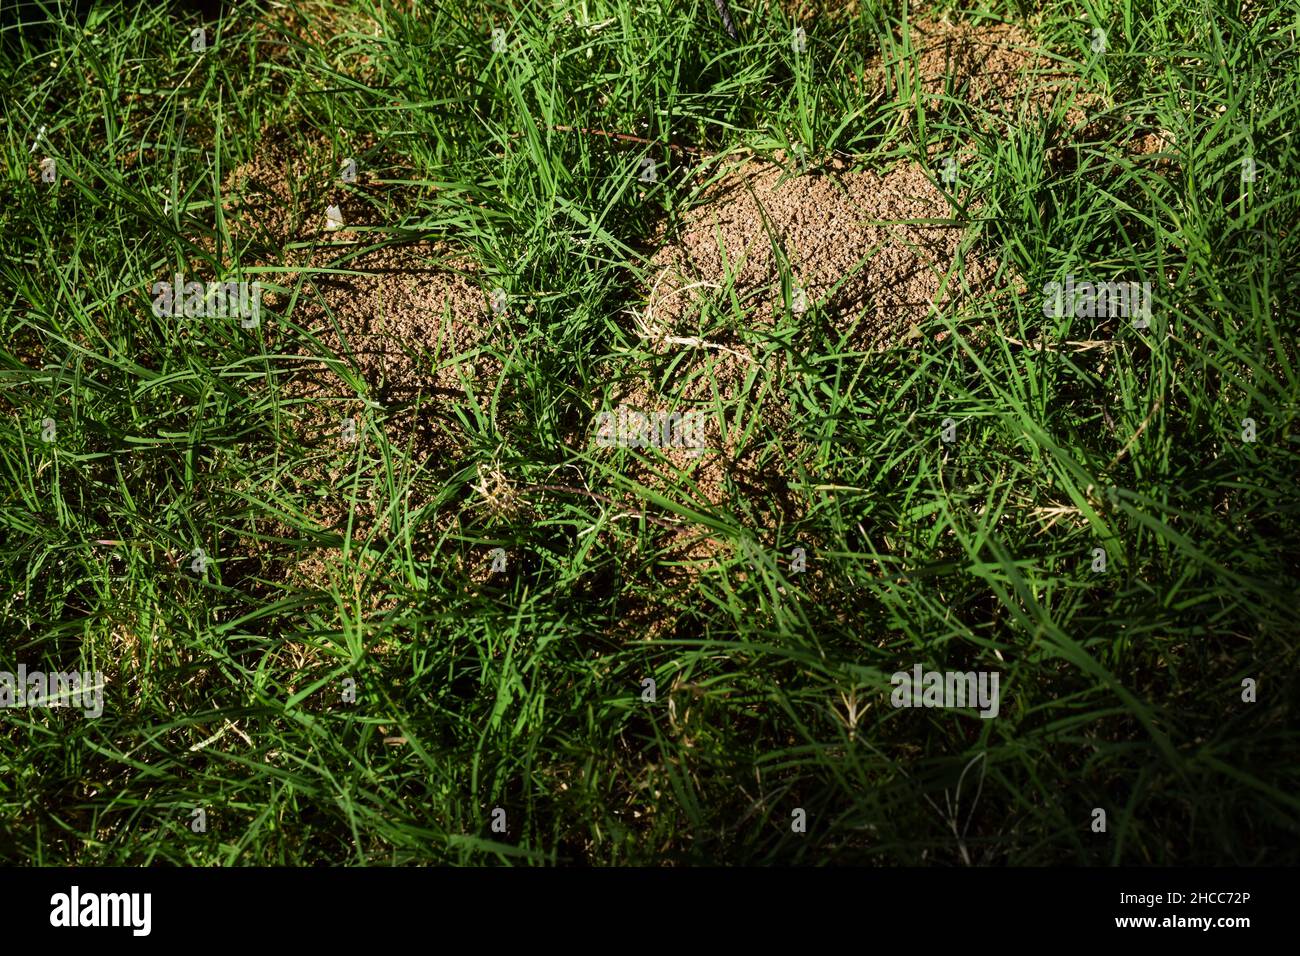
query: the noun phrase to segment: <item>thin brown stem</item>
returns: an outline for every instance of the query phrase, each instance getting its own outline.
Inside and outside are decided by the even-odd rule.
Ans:
[[[532,484],[524,487],[534,490],[546,490],[571,493],[583,496],[617,507],[619,503],[609,496],[570,486],[551,484]],[[643,511],[639,512],[627,512],[632,516],[641,518],[667,528],[675,530],[681,527],[681,523],[675,523],[659,517],[647,514]]]

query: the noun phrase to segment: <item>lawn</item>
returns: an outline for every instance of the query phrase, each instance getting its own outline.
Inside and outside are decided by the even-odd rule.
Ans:
[[[1300,587],[1300,356],[1298,349],[1300,11],[1285,2],[729,2],[731,37],[713,0],[450,0],[62,6],[46,0],[0,10],[0,671],[102,675],[102,709],[24,705],[1,687],[0,862],[53,865],[763,864],[980,865],[1294,864],[1300,861],[1297,591]],[[982,694],[953,701],[954,673]]]

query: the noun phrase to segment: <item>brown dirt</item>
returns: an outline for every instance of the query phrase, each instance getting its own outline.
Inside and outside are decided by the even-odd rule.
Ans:
[[[450,399],[464,400],[465,376],[481,388],[486,378],[500,371],[500,362],[480,353],[480,346],[493,323],[484,292],[474,277],[475,269],[464,261],[447,261],[447,249],[425,244],[377,249],[335,266],[348,274],[318,273],[310,279],[316,294],[299,300],[294,318],[319,340],[315,353],[346,361],[365,383],[366,399],[379,403],[389,414],[386,427],[410,440],[418,458],[451,449],[450,440],[422,413],[422,402]],[[319,359],[299,374],[291,391],[311,401],[344,402],[355,408],[362,403],[348,383]],[[335,433],[341,416],[332,415],[329,422]]]
[[[964,285],[981,289],[996,272],[996,263],[984,255],[958,253],[965,229],[950,201],[919,164],[901,162],[884,172],[854,171],[837,159],[818,173],[789,177],[778,163],[752,162],[722,177],[705,195],[701,204],[686,214],[678,236],[651,260],[656,273],[643,323],[651,335],[687,336],[698,318],[700,297],[728,283],[728,271],[734,273],[734,291],[753,322],[764,323],[784,309],[779,261],[773,250],[774,240],[790,264],[792,280],[804,289],[808,306],[823,306],[841,331],[858,324],[852,340],[858,347],[881,347],[905,341],[914,326],[934,309],[952,304]]]
[[[366,200],[367,194],[375,195],[381,189],[374,171],[359,161],[355,184],[342,184],[340,177],[342,159],[359,157],[373,147],[373,141],[365,137],[341,144],[351,156],[335,156],[335,148],[328,138],[315,131],[295,131],[277,126],[262,131],[256,156],[232,170],[222,185],[223,212],[232,235],[245,240],[259,240],[285,258],[285,265],[309,261],[310,249],[287,249],[287,245],[313,239],[337,242],[352,235],[347,230],[327,234],[325,210],[328,205],[338,205],[348,226],[377,225],[374,209]]]
[[[362,163],[355,184],[342,185],[332,144],[316,135],[307,149],[284,129],[266,129],[256,157],[232,171],[223,186],[223,210],[234,242],[254,240],[272,262],[302,270],[276,275],[271,281],[290,289],[303,280],[290,320],[317,339],[313,346],[285,336],[281,323],[290,297],[266,292],[263,306],[272,313],[263,330],[268,341],[292,356],[283,388],[291,410],[288,428],[313,451],[283,478],[311,497],[308,514],[320,529],[343,533],[351,520],[354,547],[394,534],[380,504],[365,491],[346,491],[359,455],[375,457],[375,430],[380,428],[394,447],[408,451],[405,464],[438,475],[453,467],[462,449],[451,418],[440,410],[453,402],[488,400],[502,366],[485,348],[499,324],[514,320],[513,308],[495,317],[475,265],[447,246],[424,243],[369,248],[386,239],[376,206],[392,199]],[[333,580],[346,591],[365,576],[368,559],[356,552],[347,563],[337,548],[277,557],[290,581],[309,587],[323,587]],[[326,206],[339,205],[345,227],[336,231],[326,229]],[[406,503],[412,512],[427,502],[413,494]],[[360,382],[359,392],[349,381],[344,369]],[[282,527],[265,530],[276,536],[289,533]],[[369,145],[357,142],[355,152],[359,156]]]
[[[984,23],[979,24],[918,20],[908,26],[916,53],[913,60],[887,62],[879,54],[869,59],[863,79],[882,88],[888,99],[905,99],[904,90],[919,82],[931,114],[940,110],[944,93],[975,108],[972,120],[984,132],[997,129],[1019,115],[1038,115],[1048,111],[1059,102],[1064,105],[1062,133],[1069,139],[1091,140],[1116,131],[1130,133],[1122,147],[1128,156],[1143,157],[1169,150],[1174,144],[1173,134],[1163,130],[1142,130],[1131,134],[1132,118],[1097,120],[1092,118],[1103,106],[1100,96],[1087,91],[1076,68],[1047,56],[1029,31],[1014,24]],[[1065,145],[1049,150],[1049,162],[1058,167]],[[1163,173],[1170,170],[1171,164],[1162,158],[1155,166]],[[902,106],[901,119],[911,120],[911,107]]]
[[[809,307],[818,307],[855,350],[875,350],[920,342],[918,325],[934,310],[947,311],[969,295],[994,296],[998,261],[966,241],[966,224],[930,170],[907,160],[878,171],[857,170],[838,160],[797,176],[787,156],[772,162],[749,160],[717,178],[652,258],[644,308],[632,327],[658,361],[678,360],[669,381],[634,371],[610,391],[610,403],[646,412],[708,408],[707,451],[697,458],[680,449],[642,452],[648,464],[629,459],[628,474],[640,483],[680,497],[687,477],[699,488],[700,508],[748,505],[760,539],[803,515],[806,504],[791,492],[788,462],[763,455],[761,441],[743,440],[739,409],[764,394],[760,415],[768,430],[789,426],[789,406],[780,387],[784,370],[779,355],[765,356],[724,329],[734,293],[747,329],[779,323],[787,307],[782,287],[782,257]],[[1076,94],[1078,80],[1039,52],[1030,34],[1013,25],[918,22],[910,26],[918,53],[914,62],[886,64],[876,57],[867,72],[891,100],[908,77],[918,82],[936,111],[945,92],[976,107],[974,122],[986,129],[1010,121],[1017,113],[1043,111],[1065,96],[1065,128],[1080,131],[1092,101]],[[669,560],[659,576],[683,593],[707,570],[734,553],[734,545],[696,525],[658,534],[651,545]],[[631,599],[622,617],[626,627],[649,637],[672,630],[673,609]],[[1160,135],[1146,135],[1126,148],[1144,156],[1169,145]],[[816,587],[816,541],[799,541],[808,550],[810,575],[797,586]],[[783,568],[789,561],[759,541]],[[800,450],[786,440],[787,455]]]
[[[941,108],[940,97],[946,93],[983,113],[985,127],[1023,108],[1033,111],[1045,110],[1059,97],[1067,98],[1078,93],[1078,77],[1044,55],[1031,34],[1017,25],[985,22],[979,24],[918,20],[909,23],[910,42],[915,51],[915,59],[887,62],[880,54],[868,59],[866,74],[868,81],[882,85],[890,99],[899,98],[916,82],[928,99],[927,108],[933,111]],[[1081,119],[1083,100],[1078,98],[1077,105],[1067,110],[1067,124],[1074,125]]]
[[[462,450],[452,421],[440,409],[449,402],[488,401],[502,364],[485,349],[496,321],[468,262],[447,260],[446,248],[423,245],[376,249],[343,266],[358,275],[315,275],[315,296],[300,302],[294,316],[320,343],[285,388],[289,396],[303,402],[296,427],[298,436],[321,451],[305,462],[301,479],[337,490],[352,475],[357,453],[372,454],[371,429],[380,427],[394,446],[408,450],[411,467],[430,465],[434,475],[454,465]],[[351,502],[337,493],[320,501],[314,510],[321,526],[342,531],[351,515],[355,535],[363,540],[373,535],[394,533],[397,529],[386,528],[373,500]],[[320,356],[344,361],[361,381],[365,392],[361,395]],[[406,503],[413,510],[426,503],[413,497]],[[355,441],[346,440],[344,428],[354,429]],[[297,570],[312,572],[310,561]]]

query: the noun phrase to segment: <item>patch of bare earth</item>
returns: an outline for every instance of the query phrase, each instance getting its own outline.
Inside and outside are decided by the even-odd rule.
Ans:
[[[713,291],[734,294],[752,323],[769,323],[787,307],[782,285],[785,262],[795,288],[789,308],[820,306],[857,348],[877,348],[902,343],[932,310],[953,306],[964,290],[984,288],[997,270],[994,259],[961,246],[968,227],[929,171],[915,163],[900,162],[885,171],[853,170],[839,159],[806,175],[791,176],[781,164],[752,161],[728,173],[706,191],[699,206],[687,213],[677,234],[651,259],[655,274],[643,324],[660,334],[680,337],[699,318],[701,301]]]
[[[453,468],[462,452],[450,406],[476,402],[484,414],[502,364],[486,346],[495,323],[469,263],[446,260],[446,250],[428,244],[376,249],[341,265],[346,274],[316,273],[311,280],[315,292],[294,316],[317,341],[286,386],[286,394],[299,405],[296,426],[299,438],[318,453],[303,460],[297,477],[304,487],[350,488],[358,454],[373,458],[378,454],[371,438],[381,429],[392,446],[404,452],[404,465],[438,476]],[[353,491],[320,498],[312,510],[321,527],[341,534],[351,523],[351,534],[362,541],[398,535],[401,529],[389,526],[388,503],[369,468],[366,483]],[[302,584],[312,581],[322,561],[330,562],[332,553],[300,559],[294,573]],[[403,503],[403,511],[416,511],[428,501],[412,496]]]
[[[802,453],[783,383],[787,369],[784,352],[755,337],[727,332],[720,319],[739,307],[747,330],[770,329],[785,321],[806,325],[816,309],[853,350],[876,350],[915,341],[919,323],[936,310],[950,309],[967,290],[987,288],[996,270],[995,260],[963,246],[967,227],[957,220],[952,202],[917,163],[899,163],[881,172],[854,170],[839,160],[811,174],[790,175],[781,163],[750,161],[714,182],[651,261],[651,281],[643,311],[634,317],[635,330],[659,372],[651,375],[631,364],[609,394],[610,404],[648,413],[703,413],[705,446],[702,455],[678,447],[644,452],[645,462],[627,458],[629,477],[700,510],[716,509],[742,517],[755,542],[789,575],[788,549],[795,542],[808,550],[810,571],[816,569],[815,541],[786,541],[776,550],[778,531],[806,514],[806,495],[793,487],[792,461]],[[676,585],[687,586],[720,560],[737,557],[738,546],[697,524],[658,538]],[[787,270],[792,292],[784,290]]]
[[[1004,273],[1004,291],[996,289],[1000,265],[968,227],[980,204],[958,209],[967,192],[961,181],[941,188],[936,151],[930,169],[906,160],[878,169],[855,169],[838,159],[808,172],[781,156],[774,162],[751,160],[727,171],[708,187],[653,256],[644,308],[633,318],[634,330],[653,357],[650,372],[638,360],[626,362],[608,401],[645,413],[705,411],[705,450],[700,456],[679,448],[643,452],[644,460],[627,459],[627,472],[636,482],[702,510],[715,509],[738,516],[756,545],[788,575],[790,544],[808,547],[808,575],[797,586],[817,588],[816,541],[796,541],[778,530],[804,516],[810,501],[791,484],[802,444],[793,436],[784,354],[750,333],[791,323],[803,329],[819,315],[853,352],[872,352],[902,345],[924,346],[922,323],[934,313],[950,314],[967,299],[999,296],[1021,286],[1019,278]],[[1065,129],[1082,130],[1095,100],[1080,90],[1079,76],[1048,57],[1026,31],[1012,24],[954,24],[919,20],[908,25],[914,57],[870,59],[863,80],[881,86],[887,100],[900,103],[900,122],[909,123],[913,89],[919,87],[927,111],[939,112],[947,96],[965,105],[968,122],[985,131],[1060,107]],[[701,524],[684,523],[653,538],[653,546],[667,562],[669,583],[686,589],[738,548]],[[652,637],[672,627],[673,608],[649,603],[628,608],[623,620]],[[1144,157],[1168,147],[1167,137],[1148,133],[1134,136],[1124,150]],[[738,314],[743,332],[728,332],[726,317]],[[970,140],[946,147],[968,156]]]
[[[378,245],[388,239],[378,209],[386,199],[370,170],[358,168],[356,182],[343,186],[331,144],[296,145],[282,131],[268,130],[257,155],[231,172],[224,187],[224,213],[234,242],[253,242],[271,264],[289,266],[293,271],[273,275],[271,282],[298,292],[289,316],[290,294],[266,292],[262,301],[272,317],[264,324],[267,342],[285,355],[289,371],[280,383],[289,432],[309,451],[279,478],[305,503],[305,516],[318,533],[348,538],[348,549],[328,546],[274,557],[287,581],[309,588],[336,588],[347,597],[376,563],[367,548],[380,548],[403,533],[395,524],[430,502],[438,480],[457,467],[463,449],[456,430],[453,406],[489,400],[502,367],[489,345],[499,324],[513,321],[510,312],[494,316],[476,265],[444,244]],[[423,474],[394,516],[380,478],[384,470],[376,436],[381,433],[399,454],[398,467]],[[258,529],[273,537],[297,537],[292,529],[280,525]],[[380,593],[365,587],[372,610],[388,604]],[[284,317],[308,334],[304,340],[277,320]],[[332,221],[326,209],[335,205],[340,219]]]
[[[1035,112],[1047,110],[1059,100],[1066,104],[1066,121],[1074,126],[1081,117],[1086,98],[1080,95],[1079,76],[1049,57],[1029,32],[1014,23],[953,23],[923,19],[908,22],[907,29],[913,56],[876,55],[867,60],[866,79],[883,87],[891,99],[903,102],[905,119],[910,112],[911,91],[918,86],[930,112],[939,110],[945,95],[976,109],[978,124],[986,128],[1023,109]]]
[[[906,122],[912,120],[911,90],[919,86],[927,110],[932,116],[941,113],[945,96],[968,107],[974,127],[986,132],[1003,128],[1018,117],[1041,115],[1061,106],[1062,132],[1066,138],[1094,139],[1105,133],[1116,134],[1126,155],[1140,158],[1162,153],[1173,145],[1173,135],[1167,131],[1139,128],[1131,118],[1100,120],[1093,117],[1105,108],[1102,98],[1087,88],[1076,66],[1051,57],[1026,29],[1010,23],[973,23],[923,19],[907,24],[913,57],[873,55],[868,61],[863,80],[881,88],[889,99],[900,103],[900,117]],[[1055,169],[1061,166],[1066,148],[1063,144],[1049,151],[1048,160]],[[1169,172],[1170,165],[1161,154],[1154,163],[1159,172]],[[959,151],[969,146],[955,143]]]

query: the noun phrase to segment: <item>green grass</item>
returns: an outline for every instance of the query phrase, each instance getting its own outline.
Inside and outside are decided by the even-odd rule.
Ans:
[[[1281,2],[1206,12],[1173,0],[1070,4],[994,3],[951,16],[1018,22],[1083,83],[1088,129],[1070,129],[1064,101],[989,132],[958,90],[933,109],[908,81],[901,96],[851,80],[882,49],[903,77],[914,53],[903,2],[861,2],[853,15],[807,19],[808,53],[792,50],[793,21],[774,4],[733,4],[740,40],[727,39],[710,0],[399,4],[359,2],[334,19],[302,7],[328,41],[313,45],[245,2],[210,31],[206,53],[190,53],[191,12],[101,5],[77,16],[50,6],[43,31],[4,26],[0,204],[0,669],[102,670],[110,680],[103,718],[28,708],[0,713],[0,860],[43,864],[770,863],[1256,864],[1297,862],[1296,598],[1300,560],[1297,328],[1297,12]],[[836,156],[869,168],[973,139],[976,185],[955,197],[981,246],[1002,257],[999,292],[927,321],[921,345],[854,354],[821,308],[760,327],[721,289],[702,329],[782,361],[719,412],[740,426],[771,487],[739,487],[716,509],[683,481],[648,487],[631,478],[635,455],[578,441],[616,382],[644,373],[670,388],[671,364],[643,348],[625,311],[643,301],[655,228],[674,224],[723,165],[799,144],[814,164]],[[326,176],[351,155],[383,185],[353,192],[383,224],[366,241],[446,240],[532,313],[489,339],[504,369],[492,392],[442,401],[429,419],[462,451],[423,459],[383,425],[386,409],[351,376],[368,410],[344,480],[331,489],[294,480],[320,451],[296,438],[288,377],[310,340],[288,303],[251,331],[221,320],[154,318],[147,288],[185,263],[210,276],[225,265],[312,302],[321,275],[287,268],[289,248],[227,227],[220,190],[230,171],[276,141]],[[1041,285],[1065,276],[1152,281],[1156,307],[1151,329],[1042,315]],[[1001,671],[1001,713],[891,709],[889,675],[913,666]],[[326,492],[370,502],[389,522],[375,538],[315,527],[311,504]],[[735,543],[695,570],[665,550],[664,520]],[[483,507],[479,467],[504,474],[524,505],[515,513]],[[318,549],[338,568],[316,587],[294,582],[285,565]],[[1161,157],[1133,157],[1124,144],[1156,128],[1173,134]],[[498,545],[510,555],[507,575],[471,581]],[[294,184],[308,214],[324,209],[318,180]],[[789,426],[768,415],[774,384],[789,398]],[[784,554],[808,547],[808,574],[791,574]],[[41,156],[57,159],[58,185],[39,181]],[[637,182],[642,156],[658,162],[658,183]],[[1088,50],[1093,24],[1109,33],[1104,56]],[[197,547],[213,558],[204,576],[188,570]],[[1244,155],[1260,164],[1255,184],[1238,175]],[[508,833],[490,830],[492,808],[507,810]],[[1107,809],[1108,832],[1091,832],[1093,807]],[[746,561],[746,541],[783,560]],[[1258,702],[1242,703],[1242,679],[1258,681]],[[807,833],[790,830],[793,808],[807,810]],[[556,128],[620,132],[653,145]],[[506,29],[507,51],[493,53],[491,27]]]

